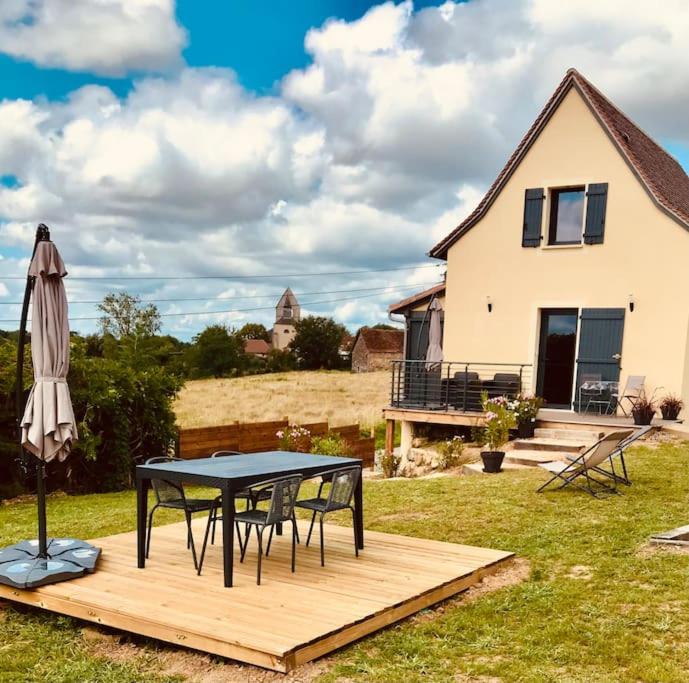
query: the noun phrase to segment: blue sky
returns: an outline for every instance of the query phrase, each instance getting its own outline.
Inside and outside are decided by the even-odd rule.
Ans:
[[[292,286],[307,313],[332,315],[352,329],[387,320],[387,305],[437,281],[441,270],[428,268],[427,251],[473,209],[568,68],[574,65],[689,169],[689,135],[685,113],[689,105],[689,31],[682,2],[661,3],[650,16],[642,4],[627,4],[622,23],[617,2],[600,0],[593,17],[587,0],[501,0],[374,2],[358,0],[271,0],[270,4],[236,0],[107,0],[15,0],[0,7],[0,320],[16,318],[26,262],[37,222],[48,223],[69,267],[68,287],[75,330],[95,330],[95,305],[84,303],[124,289],[159,303],[167,331],[188,338],[210,323],[272,322],[271,306],[286,286]],[[200,279],[209,274],[223,274],[224,280]]]

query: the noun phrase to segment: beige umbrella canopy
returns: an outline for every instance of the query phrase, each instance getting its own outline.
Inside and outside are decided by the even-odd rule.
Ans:
[[[65,266],[54,243],[50,241],[39,241],[29,269],[29,275],[35,278],[32,302],[31,345],[34,374],[34,383],[29,396],[21,423],[22,433],[22,447],[44,461],[49,462],[54,459],[64,460],[70,452],[72,441],[77,439],[76,425],[68,386],[66,380],[69,367],[69,330],[67,297],[62,279],[66,274]]]
[[[428,347],[426,355],[426,370],[429,371],[439,369],[439,365],[443,359],[443,353],[441,345],[442,336],[440,315],[441,317],[442,307],[437,298],[433,298],[429,306],[430,315],[429,330]]]

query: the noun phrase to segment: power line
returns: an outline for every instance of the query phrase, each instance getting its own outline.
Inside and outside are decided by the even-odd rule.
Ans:
[[[211,301],[226,302],[239,300],[256,299],[269,299],[278,298],[282,295],[282,291],[274,294],[237,296],[229,297],[203,297],[179,298],[140,299],[140,303],[161,303],[195,301]],[[334,290],[319,290],[304,292],[299,292],[300,296],[316,294],[330,294],[356,292],[383,291],[392,287],[399,289],[404,289],[422,287],[428,285],[438,284],[425,282],[407,285],[389,284],[384,286],[354,289]],[[69,300],[69,305],[84,304],[101,304],[103,300],[100,299],[96,300]],[[21,305],[23,301],[0,301],[0,305]]]
[[[263,310],[274,310],[275,306],[264,306],[239,309],[232,309],[216,311],[201,311],[159,314],[161,318],[190,316],[203,315],[217,315],[230,313],[253,312]],[[353,297],[343,297],[334,299],[304,302],[300,306],[309,306],[321,304],[336,303],[344,301],[358,300],[364,298],[368,298],[381,295],[378,293],[364,294]],[[103,316],[91,316],[87,317],[80,317],[70,318],[70,322],[83,321],[95,321],[100,320]],[[20,322],[19,319],[6,319],[0,321],[0,323],[15,323]]]
[[[82,276],[69,276],[70,281],[98,281],[131,280],[151,280],[155,281],[170,280],[225,280],[248,279],[284,278],[299,277],[312,277],[359,274],[435,268],[442,267],[446,264],[432,264],[428,265],[414,265],[402,267],[377,269],[304,273],[242,275],[214,275],[192,276],[94,276],[90,277]],[[25,280],[26,276],[2,276],[3,280]]]

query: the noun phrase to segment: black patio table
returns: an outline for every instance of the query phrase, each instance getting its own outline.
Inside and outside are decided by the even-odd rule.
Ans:
[[[145,546],[147,519],[148,491],[151,479],[161,479],[177,483],[187,483],[220,489],[222,495],[224,587],[232,587],[233,579],[235,493],[247,487],[271,478],[299,473],[307,479],[345,467],[356,465],[362,466],[362,460],[357,458],[329,456],[279,451],[271,451],[221,458],[206,458],[182,461],[174,461],[136,466],[137,495],[137,567],[145,568]],[[358,548],[364,548],[362,482],[360,475],[354,496],[355,522]]]

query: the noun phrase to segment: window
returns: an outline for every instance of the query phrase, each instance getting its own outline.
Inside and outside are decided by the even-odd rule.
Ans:
[[[283,317],[288,318],[292,318],[293,313],[292,311],[292,307],[288,305],[283,308]]]
[[[554,189],[550,191],[550,215],[548,244],[552,245],[565,244],[580,244],[582,240],[585,193],[585,187],[574,187],[572,188]]]

